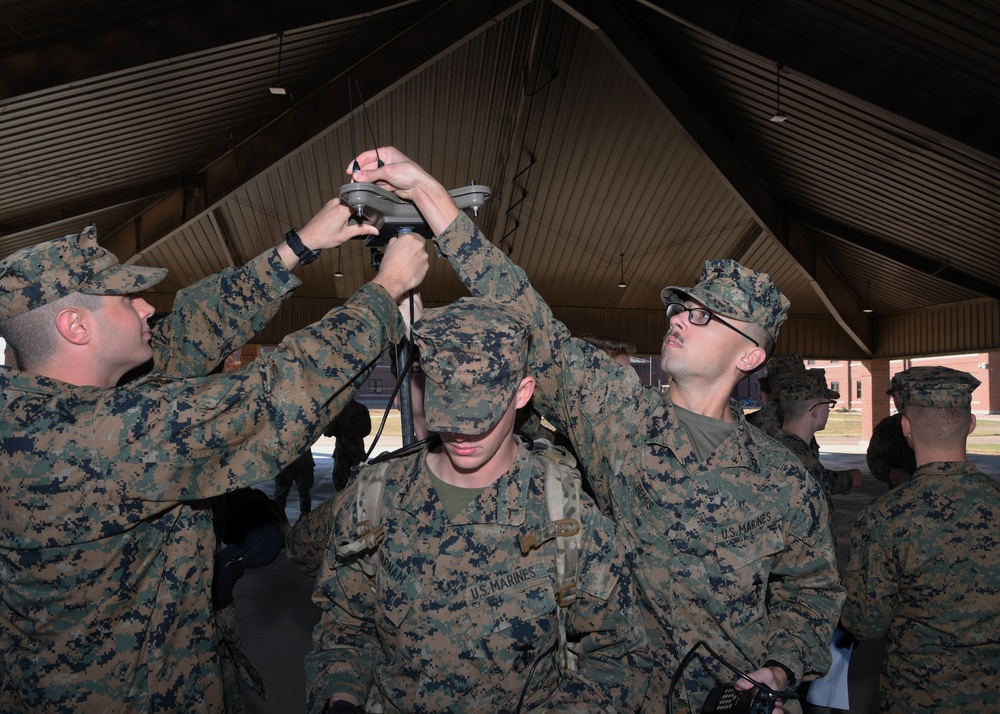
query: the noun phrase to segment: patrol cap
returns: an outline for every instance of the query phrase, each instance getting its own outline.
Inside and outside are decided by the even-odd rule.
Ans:
[[[806,401],[814,399],[839,399],[840,393],[828,388],[824,369],[817,368],[784,373],[772,378],[777,382],[777,386],[781,393],[781,399],[789,401]]]
[[[690,288],[675,286],[666,287],[661,292],[661,298],[664,304],[692,299],[702,304],[712,312],[744,322],[759,324],[776,342],[779,330],[786,318],[790,303],[777,289],[769,275],[748,269],[731,259],[705,261],[698,284]]]
[[[96,225],[91,225],[78,234],[73,234],[20,249],[0,262],[0,321],[45,305],[74,292],[98,295],[119,295],[135,293],[160,282],[167,274],[167,269],[121,265],[115,255],[98,245],[96,237]]]
[[[890,387],[886,390],[886,394],[890,395],[894,393],[902,393],[902,385],[899,380],[899,374],[892,376],[890,383]]]
[[[781,390],[777,383],[773,378],[789,372],[805,370],[803,355],[797,353],[772,357],[767,360],[764,366],[765,376],[758,378],[758,382],[762,390],[768,393],[773,393]]]
[[[765,364],[766,373],[768,377],[773,377],[785,373],[805,371],[803,354],[795,353],[771,357],[767,360]]]
[[[902,387],[904,410],[907,406],[938,408],[954,408],[971,407],[972,392],[982,383],[969,373],[941,366],[928,366],[926,367],[913,367],[896,374]]]
[[[413,326],[413,339],[420,352],[420,364],[425,375],[424,409],[427,426],[433,431],[473,435],[484,434],[497,423],[510,405],[524,373],[530,337],[530,322],[524,314],[511,305],[478,298],[462,298],[446,307],[425,310],[421,318]]]

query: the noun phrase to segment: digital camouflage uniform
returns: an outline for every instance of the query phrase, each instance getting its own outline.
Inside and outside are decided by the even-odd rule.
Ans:
[[[827,502],[831,512],[831,527],[836,540],[836,529],[834,525],[834,503],[830,494],[847,494],[852,486],[852,475],[850,470],[834,470],[826,468],[819,460],[819,444],[814,436],[804,448],[798,442],[802,440],[789,434],[783,430],[784,416],[780,403],[783,384],[808,371],[804,365],[802,354],[789,354],[770,358],[766,364],[767,373],[766,380],[768,391],[774,392],[772,399],[759,410],[747,417],[747,421],[768,435],[776,439],[791,450],[812,476],[818,480],[827,496]],[[839,399],[839,392],[830,391],[837,396],[830,399]]]
[[[403,326],[390,295],[371,283],[320,322],[284,340],[276,350],[241,370],[200,379],[267,322],[293,288],[300,284],[271,249],[242,268],[227,269],[178,294],[171,314],[152,328],[153,371],[121,388],[80,387],[8,368],[0,368],[3,419],[0,425],[4,470],[0,491],[0,677],[0,712],[219,712],[224,710],[220,657],[210,598],[215,540],[210,509],[195,501],[268,480],[305,448],[348,399],[356,382],[389,341],[403,335]],[[66,253],[87,259],[77,277],[118,262],[97,245],[91,229],[71,249],[69,236],[41,261],[42,271],[66,262]],[[37,290],[0,297],[5,315],[12,301],[37,300]],[[13,279],[7,258],[0,266],[5,288]]]
[[[849,471],[832,471],[823,466],[819,457],[819,447],[814,437],[809,444],[796,434],[781,429],[772,436],[789,449],[802,464],[808,473],[815,478],[822,488],[830,514],[832,531],[836,533],[835,520],[835,506],[832,495],[849,493],[852,487],[852,479]],[[782,400],[797,401],[808,401],[818,399],[839,400],[840,393],[828,388],[824,369],[810,369],[794,373],[787,373],[777,378]]]
[[[772,396],[761,408],[746,416],[746,421],[759,429],[772,436],[782,427],[783,415],[778,399],[778,391],[776,377],[787,373],[805,370],[803,355],[796,353],[770,357],[764,365],[765,376],[759,378],[760,390]]]
[[[336,490],[341,490],[347,485],[353,468],[365,460],[366,448],[363,439],[371,433],[371,419],[368,407],[352,399],[345,408],[334,419],[323,432],[325,436],[335,438],[332,479]]]
[[[843,625],[860,639],[887,637],[887,656],[883,664],[880,685],[881,711],[903,714],[933,712],[995,714],[1000,710],[1000,533],[1000,485],[969,462],[929,462],[917,468],[912,479],[883,494],[863,511],[852,528],[850,554],[844,580],[849,596],[843,612]],[[902,372],[905,406],[946,407],[970,406],[971,392],[979,382],[965,372],[939,367],[918,367]]]
[[[311,491],[315,478],[315,461],[310,447],[291,463],[279,472],[275,479],[274,499],[283,511],[286,506],[293,482],[296,486],[299,502],[299,508],[300,516],[310,513],[312,506]]]
[[[783,416],[780,405],[776,400],[771,400],[765,404],[759,409],[746,416],[746,421],[766,434],[773,436],[780,429],[783,422]]]
[[[874,428],[866,454],[867,465],[873,477],[885,483],[890,488],[894,488],[889,471],[894,468],[899,468],[912,476],[916,468],[914,452],[902,432],[902,412],[900,411],[880,421]],[[902,387],[897,376],[893,376],[887,394],[901,393]]]
[[[866,454],[867,465],[872,476],[892,487],[889,473],[891,468],[900,468],[912,475],[916,468],[914,452],[902,432],[902,413],[898,412],[880,421],[874,428]]]
[[[894,487],[890,474],[892,468],[899,468],[912,476],[916,468],[914,452],[902,432],[902,412],[900,411],[880,421],[874,428],[866,454],[867,463],[872,476],[885,483],[890,488]],[[903,391],[898,375],[894,375],[886,394],[891,395]]]
[[[298,458],[280,471],[274,478],[274,498],[283,511],[288,503],[288,495],[292,490],[292,484],[295,483],[295,489],[299,496],[299,515],[303,516],[312,510],[312,487],[316,480],[316,460],[312,454],[312,447],[304,450]]]
[[[310,711],[319,713],[332,693],[349,692],[365,704],[366,711],[464,712],[562,711],[575,712],[636,711],[642,700],[649,668],[645,637],[623,545],[614,527],[585,496],[580,501],[581,532],[576,597],[566,610],[566,633],[579,660],[575,674],[557,666],[560,608],[556,596],[557,541],[551,538],[525,553],[518,541],[553,524],[546,502],[546,461],[519,442],[511,467],[450,519],[431,479],[426,450],[366,468],[386,468],[381,510],[384,539],[377,548],[374,582],[360,569],[359,557],[327,550],[313,598],[324,610],[314,634],[314,650],[306,659]],[[488,301],[464,299],[451,306],[429,311],[412,328],[426,378],[424,404],[428,428],[436,432],[479,434],[491,428],[510,404],[523,374],[529,323],[507,306],[488,307]],[[357,519],[355,499],[363,474],[335,500],[332,534],[336,542],[356,540]]]
[[[736,429],[704,463],[696,456],[667,395],[644,386],[632,368],[619,366],[601,351],[573,337],[529,284],[523,271],[486,240],[464,213],[434,240],[474,294],[515,302],[535,319],[529,371],[537,379],[536,400],[540,411],[560,431],[569,435],[598,496],[598,506],[608,508],[637,554],[634,577],[642,594],[641,605],[654,657],[654,673],[643,712],[664,711],[669,680],[680,660],[701,639],[734,665],[749,672],[772,660],[787,666],[798,682],[807,674],[825,672],[830,663],[828,646],[843,598],[836,566],[827,508],[819,487],[789,452],[747,425],[737,402],[731,404]],[[675,711],[699,711],[711,687],[732,682],[733,674],[708,657],[698,655],[688,666],[675,699]],[[787,702],[786,711],[798,711],[794,702]]]

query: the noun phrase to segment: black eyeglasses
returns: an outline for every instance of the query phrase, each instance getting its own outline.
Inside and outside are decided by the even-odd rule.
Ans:
[[[831,411],[836,405],[838,401],[832,400],[827,401],[822,401],[815,404],[809,409],[811,411],[818,407],[822,405],[827,405]]]
[[[716,314],[705,308],[697,307],[688,307],[681,303],[674,302],[666,305],[666,313],[668,320],[684,312],[688,312],[688,321],[692,324],[698,326],[703,326],[714,320],[736,332],[750,341],[756,346],[760,348],[760,343],[745,333],[717,316]]]

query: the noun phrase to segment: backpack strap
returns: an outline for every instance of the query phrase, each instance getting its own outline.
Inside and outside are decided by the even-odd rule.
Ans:
[[[381,522],[387,473],[394,459],[410,455],[424,449],[434,448],[440,442],[439,437],[435,436],[381,455],[359,469],[354,486],[355,506],[354,528],[351,536],[342,536],[335,538],[334,545],[338,559],[344,560],[359,554],[364,554],[357,560],[361,568],[373,581],[376,574],[376,564],[375,553],[385,537],[385,529]]]
[[[375,560],[373,555],[385,537],[385,529],[381,524],[382,508],[385,489],[385,479],[389,466],[389,462],[382,463],[364,468],[359,472],[355,485],[355,512],[353,537],[343,536],[336,537],[334,545],[338,559],[345,560],[353,556],[364,553],[358,561],[363,571],[370,577],[375,577]]]
[[[577,598],[577,585],[579,569],[579,553],[581,537],[580,506],[581,476],[576,467],[576,460],[565,448],[553,445],[545,439],[534,440],[530,449],[544,457],[546,502],[551,522],[541,529],[520,538],[522,553],[526,554],[532,549],[554,538],[556,542],[556,600],[559,607],[558,615],[559,637],[559,662],[564,671],[575,672],[577,668],[577,654],[568,646],[566,631],[567,610]]]

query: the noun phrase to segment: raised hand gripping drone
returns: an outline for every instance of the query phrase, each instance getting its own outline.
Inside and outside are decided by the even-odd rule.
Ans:
[[[380,250],[394,237],[402,233],[413,232],[432,238],[429,227],[414,204],[373,183],[352,183],[342,185],[339,192],[342,201],[352,206],[355,212],[350,222],[371,224],[380,230],[378,234],[364,237],[364,243],[371,251],[371,266],[376,272],[380,269],[382,254]],[[408,373],[411,363],[411,352],[409,340],[405,338],[396,347],[398,368],[397,385],[403,442],[406,447],[415,443],[412,405]],[[472,209],[474,216],[492,195],[490,187],[476,185],[473,181],[469,186],[448,191],[460,210]],[[351,82],[348,78],[351,113],[352,142],[355,155],[357,151]],[[388,414],[388,406],[375,439],[377,443]],[[375,146],[379,146],[369,119],[368,124]],[[358,85],[358,92],[366,119],[368,114]],[[413,313],[412,292],[410,298],[411,321]],[[384,165],[376,151],[378,166]],[[360,169],[355,161],[355,171]],[[374,446],[374,442],[369,450],[369,456]]]
[[[427,225],[414,204],[401,198],[373,183],[348,183],[340,187],[340,199],[355,209],[354,223],[370,223],[380,230],[378,234],[364,237],[365,245],[372,248],[384,247],[392,237],[407,230],[429,237]],[[471,209],[477,217],[479,210],[492,195],[491,188],[474,184],[448,191],[460,210]]]
[[[428,226],[413,203],[403,199],[373,183],[352,183],[341,185],[339,194],[342,201],[351,205],[356,211],[351,223],[370,223],[380,230],[378,234],[365,237],[365,245],[373,249],[372,258],[372,268],[378,269],[377,249],[385,246],[391,238],[402,232],[412,231],[430,238]],[[478,211],[492,195],[490,187],[476,185],[473,181],[469,186],[454,189],[449,192],[459,209],[463,210],[472,209],[474,216],[478,216]],[[348,77],[349,100],[351,111],[351,134],[354,153],[358,154],[355,125],[352,82]],[[354,81],[373,143],[379,145],[375,135],[359,85]],[[377,157],[379,168],[385,164]],[[360,169],[355,161],[355,171]]]

